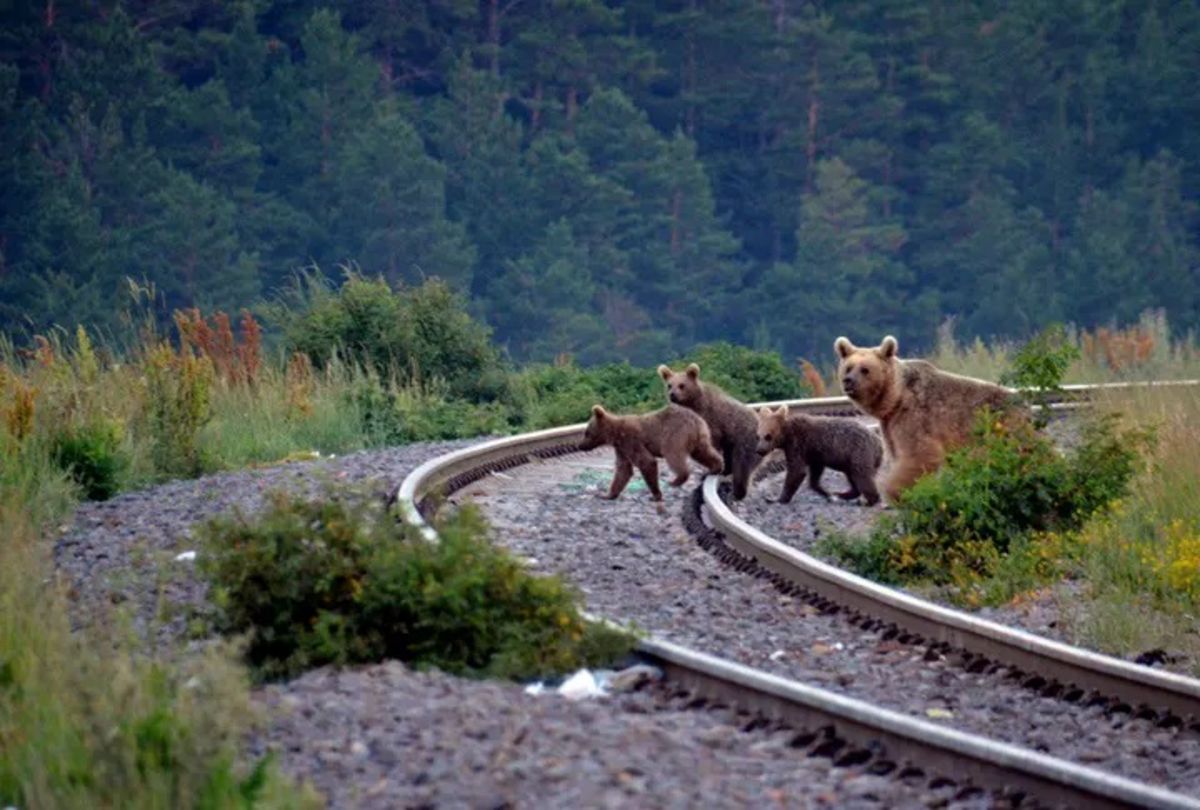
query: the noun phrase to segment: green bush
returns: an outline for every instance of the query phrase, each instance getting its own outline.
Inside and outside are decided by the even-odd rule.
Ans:
[[[811,392],[800,373],[787,367],[778,353],[751,349],[723,342],[718,342],[698,347],[683,358],[669,365],[677,370],[694,361],[700,366],[702,380],[717,384],[733,396],[746,402],[781,400],[811,396]]]
[[[418,441],[446,440],[509,432],[517,416],[509,405],[499,402],[472,403],[461,399],[450,399],[442,391],[425,389],[412,384],[402,387],[386,386],[375,375],[365,375],[351,384],[346,391],[347,404],[357,413],[363,433],[371,445],[382,446]]]
[[[1072,363],[1080,357],[1079,349],[1067,338],[1066,330],[1060,325],[1050,325],[1017,351],[1012,358],[1012,368],[1000,376],[1001,384],[1025,389],[1024,399],[1031,405],[1040,406],[1035,412],[1035,424],[1039,426],[1048,424],[1049,412],[1046,406],[1052,396],[1062,392],[1061,382]]]
[[[247,657],[263,678],[290,676],[311,667],[395,658],[420,666],[435,666],[452,673],[506,677],[532,677],[604,662],[630,649],[628,637],[582,621],[574,592],[556,578],[532,576],[512,556],[488,543],[483,523],[475,511],[463,510],[440,526],[441,543],[431,544],[371,501],[328,498],[317,501],[297,500],[276,492],[266,513],[253,520],[241,515],[214,521],[204,527],[201,568],[213,585],[220,631],[251,634]]]
[[[1091,516],[1125,495],[1152,436],[1145,430],[1120,431],[1113,417],[1099,417],[1085,425],[1079,445],[1065,455],[1059,452],[1047,437],[1022,420],[1003,420],[985,411],[979,415],[971,443],[951,454],[938,472],[922,478],[902,496],[895,514],[881,521],[866,541],[855,542],[840,538],[827,543],[824,550],[845,561],[863,575],[890,582],[924,581],[979,588],[973,577],[987,577],[1002,570],[1025,578],[1047,546],[1063,547],[1062,538],[1080,529]]]
[[[69,475],[81,487],[88,500],[107,500],[119,491],[123,474],[127,466],[127,459],[121,448],[122,437],[119,424],[109,420],[99,420],[82,425],[64,428],[55,434],[52,440],[51,451],[55,464]]]
[[[470,317],[461,300],[446,283],[434,278],[417,287],[392,290],[386,281],[349,273],[341,286],[332,291],[320,275],[304,276],[290,298],[268,308],[267,316],[282,326],[290,352],[305,352],[319,369],[337,357],[373,370],[383,378],[398,376],[406,382],[422,385],[444,380],[452,397],[487,402],[501,397],[506,392],[507,370],[497,349],[490,342],[490,329]]]
[[[653,369],[636,368],[626,363],[618,363],[586,368],[573,365],[532,365],[516,375],[514,385],[527,428],[535,429],[586,421],[592,404],[601,403],[618,413],[639,412],[660,407],[665,401],[661,382]]]

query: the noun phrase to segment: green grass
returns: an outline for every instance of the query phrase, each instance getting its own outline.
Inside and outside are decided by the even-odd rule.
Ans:
[[[215,648],[178,666],[155,662],[138,655],[127,638],[97,631],[71,633],[65,597],[52,576],[47,550],[34,516],[51,522],[68,517],[60,483],[43,477],[39,486],[28,488],[31,477],[16,481],[26,489],[14,488],[10,477],[0,492],[0,680],[0,806],[48,808],[144,808],[313,807],[320,803],[313,794],[292,787],[271,762],[238,763],[239,747],[255,715],[250,706],[246,672],[226,649]]]

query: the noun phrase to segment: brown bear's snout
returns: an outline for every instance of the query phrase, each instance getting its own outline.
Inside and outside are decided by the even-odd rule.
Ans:
[[[849,396],[853,397],[855,393],[856,385],[854,378],[848,375],[842,378],[842,387],[844,392]]]
[[[672,403],[679,404],[679,397],[677,393],[673,390],[669,392],[669,399]]]

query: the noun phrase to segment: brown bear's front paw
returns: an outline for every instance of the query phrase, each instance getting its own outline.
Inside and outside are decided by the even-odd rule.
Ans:
[[[608,493],[596,493],[596,498],[604,500],[615,500],[619,496]]]
[[[674,479],[668,482],[669,486],[677,488],[682,486],[687,483],[689,477],[684,477],[680,478]]]

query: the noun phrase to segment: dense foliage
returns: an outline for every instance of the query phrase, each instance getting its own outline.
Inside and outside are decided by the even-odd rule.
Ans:
[[[883,519],[867,538],[859,540],[836,537],[827,543],[826,550],[851,563],[859,572],[889,582],[928,582],[951,586],[951,595],[970,603],[987,592],[987,601],[1001,601],[1061,570],[1046,567],[1066,563],[1065,546],[1075,542],[1074,535],[1090,519],[1127,494],[1151,441],[1148,431],[1120,430],[1113,416],[1087,422],[1077,446],[1064,455],[1027,421],[1004,420],[985,412],[980,417],[971,443],[949,455],[941,470],[923,478],[903,494],[894,516]]]
[[[220,630],[251,633],[247,657],[264,677],[290,676],[314,666],[395,659],[461,674],[522,677],[564,672],[580,666],[609,663],[630,650],[631,638],[581,619],[576,594],[556,578],[530,575],[516,558],[490,543],[478,515],[466,509],[439,526],[440,543],[432,543],[374,503],[349,500],[345,494],[311,502],[276,493],[264,515],[252,519],[241,515],[212,521],[205,526],[201,566],[214,587]]]
[[[548,361],[565,352],[584,364],[622,360],[650,366],[701,341],[722,339],[820,358],[842,330],[864,342],[894,330],[919,354],[941,316],[955,315],[960,335],[1024,335],[1055,319],[1086,326],[1131,321],[1147,307],[1162,306],[1177,329],[1195,328],[1200,317],[1197,227],[1200,8],[1157,0],[1070,0],[1064,3],[810,2],[741,3],[572,1],[367,3],[59,0],[5,4],[0,11],[0,330],[44,330],[49,323],[113,326],[126,276],[155,282],[170,309],[194,305],[231,311],[280,287],[301,266],[349,263],[409,286],[434,275],[465,296],[515,358]]]

